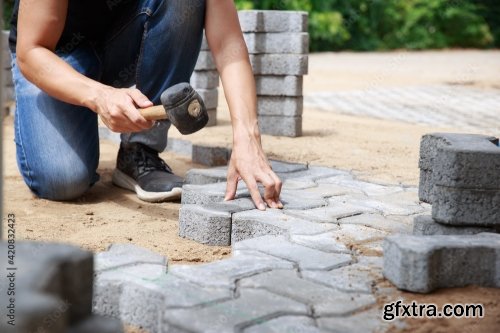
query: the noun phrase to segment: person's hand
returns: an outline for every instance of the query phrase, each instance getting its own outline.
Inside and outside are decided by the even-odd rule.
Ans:
[[[231,200],[235,197],[239,180],[243,179],[249,190],[254,203],[259,210],[266,210],[266,205],[271,208],[283,208],[280,198],[282,183],[278,177],[272,170],[262,149],[259,138],[252,137],[249,139],[235,141],[231,157],[228,168],[226,193],[225,200]],[[263,200],[259,192],[258,183],[261,183],[265,188]]]
[[[98,114],[106,126],[114,132],[122,133],[137,132],[151,128],[155,122],[146,120],[136,108],[145,108],[154,105],[150,100],[137,89],[120,89],[109,87],[105,87],[100,92],[95,102],[96,107],[94,111]]]

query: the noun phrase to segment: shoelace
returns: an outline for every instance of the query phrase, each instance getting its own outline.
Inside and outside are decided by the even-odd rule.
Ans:
[[[139,169],[143,169],[141,173],[155,171],[165,171],[172,174],[172,170],[168,164],[164,160],[159,157],[157,152],[153,150],[146,147],[142,147],[142,149],[138,149],[134,155],[134,159]]]

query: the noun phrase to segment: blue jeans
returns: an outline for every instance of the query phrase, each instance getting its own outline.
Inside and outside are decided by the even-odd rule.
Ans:
[[[181,82],[189,82],[200,50],[205,17],[205,0],[139,0],[135,10],[127,10],[101,42],[79,40],[56,50],[56,54],[80,73],[97,81],[117,87],[129,87],[134,85],[156,104],[160,103],[160,95],[166,88]],[[26,184],[37,196],[52,200],[73,200],[85,193],[100,178],[96,172],[99,158],[98,116],[90,109],[65,103],[51,97],[24,78],[16,64],[16,55],[12,54],[12,69],[16,95],[15,132],[16,151],[18,166]],[[168,121],[147,131],[121,135],[122,142],[136,142],[144,144],[158,151],[164,151],[167,141]]]

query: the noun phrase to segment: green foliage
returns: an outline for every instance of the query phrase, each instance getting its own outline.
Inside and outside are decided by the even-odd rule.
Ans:
[[[235,0],[239,9],[259,9],[304,10],[310,13],[309,31],[311,35],[311,51],[319,51],[345,49],[360,50],[419,49],[457,47],[466,47],[483,48],[500,45],[500,1],[494,0],[333,0]]]

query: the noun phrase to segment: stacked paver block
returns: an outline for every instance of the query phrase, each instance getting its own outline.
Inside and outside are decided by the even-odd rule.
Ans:
[[[217,122],[216,117],[217,113],[218,99],[219,75],[211,52],[210,50],[205,35],[203,38],[201,49],[196,66],[190,80],[192,86],[200,95],[204,101],[209,115],[209,121],[207,126],[215,126]]]
[[[124,332],[121,323],[114,319],[107,318],[92,314],[93,278],[93,258],[92,254],[72,246],[57,244],[26,242],[14,243],[0,242],[1,267],[5,274],[13,274],[13,279],[3,278],[0,282],[0,289],[4,294],[0,299],[2,318],[0,322],[0,332],[15,332],[88,333],[98,332],[107,333],[115,333]],[[9,305],[15,314],[10,320],[15,320],[15,326],[9,325],[6,311]],[[13,290],[14,294],[7,295],[8,290]]]
[[[270,135],[296,137],[302,135],[303,91],[303,77],[308,71],[308,61],[309,39],[307,24],[308,16],[307,12],[281,11],[260,11],[252,10],[239,12],[240,23],[248,49],[255,77],[258,99],[258,107],[259,125],[262,133]]]
[[[500,278],[498,274],[500,265],[499,244],[500,234],[500,150],[498,138],[478,135],[441,133],[427,134],[421,139],[420,161],[419,166],[421,171],[419,195],[421,200],[432,204],[432,215],[417,216],[414,220],[414,236],[394,236],[387,239],[384,245],[385,258],[384,275],[399,288],[417,292],[428,292],[441,287],[457,287],[471,284],[500,287]]]

